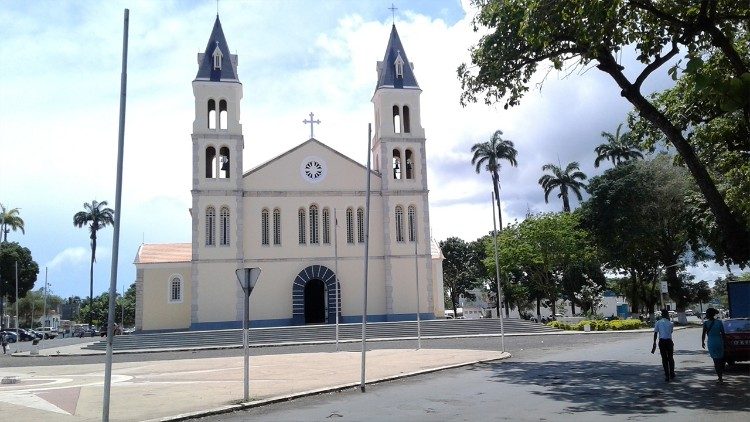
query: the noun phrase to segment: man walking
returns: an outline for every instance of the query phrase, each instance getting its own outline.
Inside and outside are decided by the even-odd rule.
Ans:
[[[675,379],[675,366],[673,354],[674,352],[674,344],[672,338],[673,328],[673,324],[670,319],[669,313],[665,308],[661,313],[662,318],[657,321],[654,328],[653,344],[651,353],[654,354],[657,346],[657,338],[665,376],[665,383]]]
[[[0,332],[0,343],[2,344],[3,354],[6,354],[6,352],[8,344],[8,340],[5,332]]]

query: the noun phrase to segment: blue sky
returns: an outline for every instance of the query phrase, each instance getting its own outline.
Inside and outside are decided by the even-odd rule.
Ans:
[[[0,126],[0,203],[20,208],[27,234],[11,233],[8,238],[29,247],[41,268],[39,288],[46,265],[54,294],[88,296],[89,237],[86,230],[73,228],[72,215],[93,199],[114,201],[117,132],[123,9],[130,8],[130,29],[122,220],[118,281],[130,286],[136,275],[132,262],[140,243],[190,242],[191,134],[193,117],[192,81],[197,70],[196,54],[204,49],[216,15],[215,1],[35,1],[5,0],[0,15]],[[438,241],[454,235],[471,241],[491,230],[490,183],[487,174],[476,175],[470,163],[470,145],[487,140],[495,130],[502,129],[519,151],[519,167],[503,169],[503,221],[523,218],[527,211],[558,211],[562,205],[553,197],[548,205],[537,182],[543,163],[579,161],[583,171],[592,177],[607,168],[593,169],[594,147],[602,142],[600,131],[614,131],[630,109],[612,81],[596,70],[548,75],[542,91],[532,89],[519,107],[506,111],[500,106],[460,106],[456,66],[468,60],[468,48],[478,37],[470,27],[474,12],[465,0],[422,0],[397,3],[396,24],[422,90],[422,119],[427,135],[428,172],[433,236]],[[362,163],[366,162],[364,135],[373,113],[370,101],[375,81],[375,63],[383,57],[392,21],[389,1],[342,1],[306,0],[255,1],[221,0],[218,10],[230,49],[239,56],[239,75],[244,87],[242,118],[245,140],[245,171],[307,140],[309,128],[301,123],[311,110],[323,123],[316,127],[316,138]],[[109,288],[112,228],[101,231],[95,271],[95,295]],[[725,271],[714,267],[700,270],[699,276],[711,279]],[[671,82],[665,75],[655,77],[650,89],[663,88]]]

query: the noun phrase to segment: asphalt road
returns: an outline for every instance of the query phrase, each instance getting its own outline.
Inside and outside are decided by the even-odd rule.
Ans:
[[[706,420],[717,421],[746,421],[750,405],[750,365],[739,365],[725,375],[726,383],[718,386],[709,357],[700,348],[700,329],[689,329],[675,332],[677,380],[671,383],[664,383],[658,352],[650,355],[651,333],[634,334],[519,337],[506,339],[506,344],[515,357],[510,360],[455,369],[369,386],[364,394],[357,389],[309,397],[235,413],[208,417],[202,421],[243,421],[252,420],[275,421],[380,421],[384,420],[433,421],[488,421],[492,420],[535,421],[639,420],[680,421]]]

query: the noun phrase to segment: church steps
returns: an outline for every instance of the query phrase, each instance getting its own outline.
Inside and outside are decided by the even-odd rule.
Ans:
[[[114,350],[157,349],[178,349],[198,347],[236,347],[242,344],[242,329],[232,330],[193,331],[162,333],[149,333],[115,337],[113,344]],[[335,342],[335,324],[250,329],[250,344],[254,345],[331,342]],[[477,320],[430,320],[421,322],[421,336],[426,337],[467,337],[479,335],[496,335],[500,333],[500,324],[498,319],[479,319]],[[368,323],[367,328],[368,340],[380,339],[417,337],[417,326],[415,320],[406,322]],[[521,333],[534,334],[554,333],[561,331],[543,325],[515,319],[509,319],[504,322],[505,334],[516,334]],[[339,338],[344,341],[361,339],[361,324],[339,324]],[[102,340],[85,348],[92,350],[106,350],[106,341]]]

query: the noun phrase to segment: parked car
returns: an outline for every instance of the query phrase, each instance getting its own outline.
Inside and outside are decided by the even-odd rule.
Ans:
[[[86,326],[77,326],[74,331],[73,334],[74,337],[93,337],[98,334],[98,331],[93,327],[90,328]]]
[[[736,318],[734,319],[727,319],[723,320],[725,333],[724,356],[724,360],[730,365],[740,361],[750,361],[750,318]]]
[[[53,329],[50,327],[42,327],[37,331],[43,334],[45,339],[51,339],[55,338],[58,334],[58,331]]]
[[[40,332],[36,330],[30,329],[26,329],[26,331],[33,335],[36,339],[40,339],[39,340],[44,338],[44,335]]]
[[[8,343],[16,343],[17,341],[17,335],[15,331],[16,330],[5,329],[1,331],[0,332],[0,333],[4,334]]]
[[[31,341],[37,339],[38,339],[36,335],[24,329],[19,328],[18,330],[19,338],[20,341]],[[15,332],[15,328],[13,331]]]
[[[104,324],[101,328],[99,332],[99,335],[104,338],[107,334],[107,330],[108,324]],[[121,327],[117,324],[114,325],[114,329],[113,331],[114,335],[121,335],[122,331]]]

